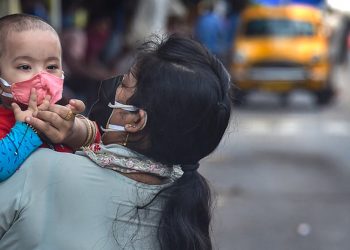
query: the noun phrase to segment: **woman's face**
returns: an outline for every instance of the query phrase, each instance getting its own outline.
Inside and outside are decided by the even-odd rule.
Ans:
[[[116,91],[115,100],[120,103],[126,104],[128,100],[134,93],[136,89],[136,79],[130,71],[129,73],[124,75],[123,79]],[[124,126],[127,124],[132,124],[134,121],[134,116],[131,112],[120,109],[114,109],[109,120],[109,124]],[[119,143],[125,140],[126,132],[105,132],[102,137],[103,144]]]

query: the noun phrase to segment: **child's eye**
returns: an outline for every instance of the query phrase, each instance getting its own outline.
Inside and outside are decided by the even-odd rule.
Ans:
[[[21,65],[16,68],[18,69],[23,70],[27,70],[26,71],[31,69],[32,68],[28,65]]]
[[[57,65],[50,65],[46,68],[49,70],[55,70],[59,68]]]

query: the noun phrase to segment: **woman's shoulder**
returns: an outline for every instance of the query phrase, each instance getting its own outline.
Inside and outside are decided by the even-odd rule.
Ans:
[[[76,155],[72,153],[60,152],[58,152],[48,148],[39,148],[30,156],[26,162],[27,164],[27,162],[31,164],[38,163],[43,162],[41,163],[47,162],[52,164],[56,164],[59,162],[74,161],[72,162],[79,161],[84,161],[83,157]]]
[[[82,166],[92,166],[95,164],[84,157],[70,153],[57,152],[53,150],[45,148],[39,148],[29,156],[26,160],[21,166],[16,174],[23,175],[29,181],[37,182],[39,183],[56,179],[69,176],[74,176],[78,175],[78,173],[87,168]]]
[[[137,187],[137,189],[149,190],[149,192],[157,191],[167,184],[159,185],[150,185],[142,183],[127,177],[116,171],[98,166],[94,161],[84,155],[57,152],[49,149],[41,148],[33,153],[22,165],[20,171],[28,172],[25,175],[32,175],[31,179],[46,179],[48,175],[52,179],[74,178],[75,183],[86,182],[87,185],[93,185],[92,180],[102,180],[106,184],[108,183],[116,188],[120,186],[124,188]],[[93,177],[95,178],[88,178]]]
[[[65,219],[57,221],[61,228],[66,228],[62,232],[64,238],[69,239],[67,244],[72,246],[76,243],[82,246],[80,241],[83,240],[85,246],[100,244],[101,237],[107,237],[115,222],[118,218],[118,236],[122,240],[129,240],[138,229],[134,229],[134,225],[140,225],[142,233],[140,237],[156,232],[157,223],[153,219],[158,219],[161,204],[155,204],[149,212],[147,209],[149,216],[141,219],[141,221],[132,221],[136,204],[144,204],[150,200],[150,194],[155,190],[146,190],[114,171],[97,166],[94,162],[83,156],[66,153],[61,153],[46,149],[39,149],[32,154],[21,167],[19,171],[6,181],[0,189],[1,204],[6,204],[20,196],[16,205],[27,212],[20,214],[20,220],[13,229],[13,234],[17,233],[16,228],[30,228],[34,226],[34,236],[40,234],[37,230],[44,230],[47,235],[54,236],[58,228],[46,226],[55,224],[50,223],[59,217]],[[49,237],[54,245],[67,245],[63,242]],[[142,246],[153,246],[153,241],[143,241]],[[136,249],[142,248],[141,243],[135,242]],[[110,245],[115,245],[113,236]],[[45,210],[45,216],[40,212]],[[60,249],[67,249],[67,247],[60,247]],[[35,237],[29,239],[35,241]],[[110,217],[110,221],[105,220]],[[26,240],[22,236],[21,240]],[[150,247],[147,249],[157,249]]]
[[[130,206],[135,203],[148,201],[149,197],[153,197],[158,191],[169,184],[157,185],[150,185],[139,182],[110,169],[100,167],[90,159],[84,156],[65,153],[60,153],[50,150],[40,149],[31,156],[30,160],[24,168],[27,168],[26,181],[29,190],[36,189],[40,189],[49,187],[66,196],[78,197],[82,199],[80,193],[89,193],[89,197],[101,201],[110,199],[112,197],[118,197],[114,202]],[[81,201],[82,205],[85,202]]]
[[[78,166],[82,164],[86,165],[87,164],[94,164],[89,162],[89,160],[84,157],[70,153],[58,152],[50,149],[44,148],[39,148],[28,157],[26,161],[22,164],[21,169],[28,169],[28,171],[43,171],[48,168],[53,167],[58,167],[57,169],[62,169],[68,168],[72,166]]]

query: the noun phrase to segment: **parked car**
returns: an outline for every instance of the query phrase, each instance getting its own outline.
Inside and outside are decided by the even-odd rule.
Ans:
[[[233,47],[230,70],[233,81],[237,87],[233,97],[234,103],[244,103],[245,96],[252,91],[261,90],[275,92],[286,98],[293,90],[300,89],[309,91],[315,95],[317,103],[321,105],[331,102],[334,91],[334,87],[331,81],[331,75],[332,69],[329,54],[329,41],[323,20],[321,11],[311,6],[303,5],[287,5],[274,7],[260,6],[251,6],[241,13],[239,29]]]

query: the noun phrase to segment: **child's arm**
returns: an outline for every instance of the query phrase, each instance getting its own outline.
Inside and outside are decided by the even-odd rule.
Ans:
[[[42,144],[41,140],[35,131],[26,123],[17,121],[15,125],[11,130],[9,134],[0,141],[0,182],[5,180],[15,173],[15,172],[30,154]]]
[[[3,181],[10,177],[20,166],[30,154],[42,144],[41,140],[34,129],[29,125],[24,122],[25,117],[33,115],[38,109],[36,99],[36,94],[35,90],[33,90],[30,97],[28,108],[27,110],[22,111],[20,107],[15,103],[12,104],[12,106],[16,120],[16,124],[11,130],[4,138],[0,140],[0,181]],[[49,101],[49,96],[39,107],[40,108],[47,108]]]

